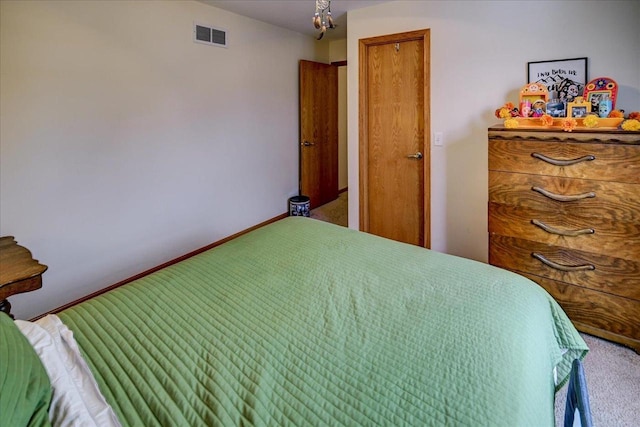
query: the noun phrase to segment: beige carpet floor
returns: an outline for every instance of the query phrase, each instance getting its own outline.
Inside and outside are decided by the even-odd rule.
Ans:
[[[589,392],[591,409],[594,426],[599,427],[640,427],[640,355],[628,348],[586,334],[582,334],[590,350],[583,363]],[[311,211],[310,217],[344,226],[348,226],[347,217],[348,192],[342,192],[338,199]],[[563,426],[563,422],[566,398],[567,385],[556,394],[556,426]]]
[[[339,197],[335,200],[319,207],[310,211],[310,217],[346,227],[348,226],[348,191],[340,193]]]
[[[626,347],[585,334],[581,334],[590,350],[583,362],[589,395],[593,422],[595,427],[640,427],[640,355]],[[567,387],[566,386],[556,394],[556,421],[558,426],[562,426]]]

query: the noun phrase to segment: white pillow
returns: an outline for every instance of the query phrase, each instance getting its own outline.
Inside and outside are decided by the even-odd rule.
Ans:
[[[30,342],[43,363],[50,379],[53,390],[52,402],[49,411],[50,420],[54,426],[121,426],[114,412],[101,393],[95,380],[86,362],[82,357],[72,332],[54,315],[48,315],[35,322],[31,322],[16,320],[15,323]]]

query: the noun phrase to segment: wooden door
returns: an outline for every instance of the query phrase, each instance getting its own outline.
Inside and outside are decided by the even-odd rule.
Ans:
[[[338,198],[338,75],[336,66],[303,60],[299,63],[300,131],[300,189],[302,194],[310,197],[311,209]]]
[[[428,111],[429,91],[429,29],[413,32],[360,40],[360,226],[363,231],[400,241],[426,247],[430,246],[430,153]]]

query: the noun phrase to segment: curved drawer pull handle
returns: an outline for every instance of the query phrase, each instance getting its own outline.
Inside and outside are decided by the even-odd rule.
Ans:
[[[595,266],[591,264],[587,264],[572,266],[559,264],[549,260],[541,254],[533,252],[531,255],[540,261],[544,264],[550,267],[561,271],[568,272],[580,271],[591,270],[596,270]]]
[[[575,195],[559,195],[548,191],[540,187],[535,186],[531,189],[551,199],[562,202],[568,202],[580,200],[588,198],[595,198],[596,196],[595,192],[591,192]]]
[[[579,158],[566,160],[558,159],[551,158],[539,153],[533,152],[531,156],[556,166],[568,166],[572,165],[586,161],[592,161],[596,159],[596,157],[592,155],[587,155]]]
[[[569,236],[573,237],[586,234],[594,234],[595,230],[592,228],[583,229],[575,230],[561,230],[550,226],[536,219],[532,219],[531,223],[539,227],[545,231],[551,234],[555,234],[563,236]]]

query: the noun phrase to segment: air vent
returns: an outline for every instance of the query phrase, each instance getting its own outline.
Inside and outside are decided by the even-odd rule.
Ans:
[[[205,25],[194,23],[193,31],[194,41],[195,42],[224,47],[227,47],[227,34],[226,30],[219,29],[215,28]]]

